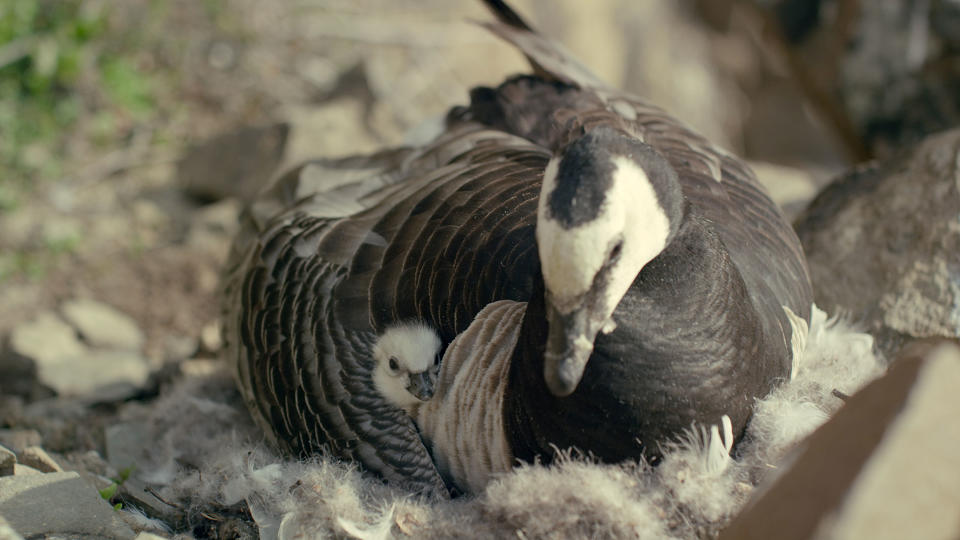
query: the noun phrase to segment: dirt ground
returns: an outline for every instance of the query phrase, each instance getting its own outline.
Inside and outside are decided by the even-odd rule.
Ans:
[[[399,143],[410,130],[466,99],[467,88],[480,83],[496,84],[504,75],[524,69],[522,58],[469,21],[486,19],[480,3],[392,1],[210,2],[134,0],[110,6],[104,48],[128,46],[138,68],[152,76],[150,95],[153,110],[144,121],[118,125],[112,146],[99,146],[83,139],[85,116],[44,153],[60,163],[58,176],[29,178],[15,209],[0,210],[0,335],[39,312],[74,297],[92,297],[131,315],[146,331],[151,359],[162,361],[165,342],[194,335],[217,318],[216,287],[238,203],[198,200],[184,186],[211,183],[221,186],[220,194],[266,183],[270,170],[232,170],[228,164],[259,142],[223,146],[186,172],[177,163],[194,147],[213,137],[249,126],[290,125],[285,148],[272,148],[261,161],[282,166],[310,157],[368,151],[382,145]],[[747,15],[725,32],[709,28],[691,7],[669,2],[634,3],[610,0],[584,6],[577,2],[518,1],[518,6],[548,34],[560,39],[605,78],[647,96],[729,147],[755,159],[808,167],[785,174],[821,180],[847,162],[843,148],[817,137],[796,146],[803,131],[816,132],[819,121],[800,105],[777,108],[776,115],[764,111],[766,100],[781,105],[797,93],[766,52]],[[807,120],[773,144],[755,134],[786,114]]]

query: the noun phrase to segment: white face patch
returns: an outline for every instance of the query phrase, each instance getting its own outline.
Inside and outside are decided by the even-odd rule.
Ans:
[[[421,323],[401,323],[389,327],[379,337],[373,347],[373,355],[376,362],[373,374],[374,385],[384,398],[399,407],[407,409],[420,401],[407,390],[410,373],[419,373],[435,368],[435,358],[441,346],[441,341],[433,329]],[[397,369],[391,369],[391,358],[395,359]]]
[[[567,229],[550,217],[547,202],[550,193],[555,190],[559,158],[553,158],[546,168],[539,203],[536,235],[545,284],[557,309],[562,313],[569,313],[579,305],[580,297],[591,288],[598,273],[608,261],[615,245],[622,240],[621,252],[618,261],[611,267],[606,288],[603,292],[607,317],[611,314],[642,268],[665,248],[670,231],[670,223],[644,170],[631,159],[625,156],[614,158],[613,181],[597,217],[589,222]]]

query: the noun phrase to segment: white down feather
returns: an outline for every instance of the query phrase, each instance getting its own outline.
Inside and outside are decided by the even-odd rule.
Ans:
[[[494,477],[475,497],[433,503],[412,498],[360,473],[355,466],[322,457],[306,462],[281,458],[262,443],[263,434],[250,422],[228,373],[188,378],[166,392],[145,419],[147,460],[138,465],[137,471],[164,471],[150,478],[164,499],[191,508],[247,502],[264,538],[383,537],[449,538],[532,537],[574,538],[591,537],[688,538],[708,536],[728,522],[758,485],[770,479],[796,443],[837,410],[843,402],[831,392],[836,389],[849,395],[880,373],[882,362],[873,355],[871,337],[815,310],[804,354],[794,378],[757,403],[756,411],[734,460],[725,451],[721,418],[717,420],[719,448],[710,435],[679,442],[667,450],[662,463],[654,469],[640,463],[600,465],[578,456],[566,456],[550,467],[526,464]],[[711,433],[713,426],[697,426],[690,433]],[[197,469],[181,467],[183,462],[196,464]]]

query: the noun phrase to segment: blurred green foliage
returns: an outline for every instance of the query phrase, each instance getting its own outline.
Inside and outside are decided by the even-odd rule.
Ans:
[[[149,119],[154,113],[153,96],[154,76],[138,65],[135,47],[111,34],[110,21],[111,2],[92,0],[1,0],[0,5],[0,211],[16,208],[18,196],[33,182],[62,175],[60,158],[73,132],[104,147],[112,144],[125,135],[118,126]]]

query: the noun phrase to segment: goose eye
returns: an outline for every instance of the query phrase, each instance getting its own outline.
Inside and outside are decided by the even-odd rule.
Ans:
[[[609,258],[610,261],[614,261],[619,258],[621,254],[623,246],[623,240],[620,240],[615,244],[610,253]]]
[[[395,372],[399,370],[399,365],[398,361],[396,357],[390,357],[389,360],[389,367],[392,372]]]

